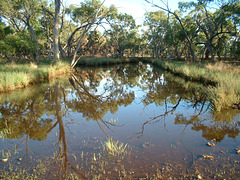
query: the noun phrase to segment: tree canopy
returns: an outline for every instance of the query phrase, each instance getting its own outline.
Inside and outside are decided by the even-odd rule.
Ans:
[[[19,0],[15,1],[5,0],[0,0],[0,54],[1,58],[9,61],[30,59],[38,61],[39,57],[48,59],[53,58],[56,62],[61,57],[67,57],[72,58],[71,64],[73,67],[83,55],[92,56],[109,56],[113,57],[136,56],[145,56],[156,57],[160,59],[183,59],[187,60],[210,59],[214,60],[231,59],[237,59],[240,52],[239,31],[240,17],[240,2],[233,0],[219,1],[205,0],[201,0],[185,2],[179,2],[179,8],[175,11],[171,11],[166,3],[160,0],[158,4],[154,4],[147,0],[144,0],[159,9],[157,12],[145,12],[143,26],[137,26],[133,17],[129,14],[119,13],[117,8],[113,4],[109,7],[104,5],[104,1],[98,0],[85,0],[77,4],[70,4],[66,5],[65,1],[56,0],[52,2],[44,0]]]

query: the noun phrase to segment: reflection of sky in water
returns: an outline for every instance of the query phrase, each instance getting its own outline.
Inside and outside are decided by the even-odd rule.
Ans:
[[[117,90],[121,89],[124,94],[134,92],[134,99],[132,103],[124,102],[117,104],[118,110],[112,114],[108,108],[105,115],[103,112],[102,120],[115,124],[106,126],[100,119],[98,124],[96,120],[88,119],[83,114],[82,108],[86,107],[91,107],[92,103],[88,106],[83,103],[78,107],[78,104],[73,104],[73,108],[65,109],[65,105],[63,97],[61,104],[64,111],[62,119],[67,146],[68,154],[73,154],[79,157],[82,150],[84,153],[99,152],[102,148],[101,143],[107,140],[107,136],[100,127],[99,124],[113,140],[126,143],[132,147],[132,153],[143,155],[139,159],[140,164],[145,164],[144,160],[152,158],[151,163],[158,163],[163,164],[171,160],[175,161],[176,156],[183,161],[186,156],[191,154],[191,158],[187,160],[191,163],[193,155],[197,157],[204,153],[215,153],[225,147],[226,154],[232,151],[240,142],[239,135],[234,138],[228,137],[233,131],[238,129],[240,113],[233,114],[233,120],[228,122],[224,122],[224,114],[214,114],[207,108],[210,102],[206,102],[201,115],[197,116],[201,109],[201,102],[194,108],[194,99],[191,92],[186,94],[175,110],[173,110],[184,91],[184,87],[180,85],[168,76],[166,72],[159,71],[161,78],[157,78],[152,82],[144,81],[144,74],[140,74],[137,80],[133,78],[132,85],[127,82],[121,86],[122,78],[125,80],[130,77],[123,77],[119,75],[118,79],[114,79],[109,75],[111,71],[107,70],[103,72],[108,75],[93,84],[95,88],[89,91],[93,95],[99,95],[104,98],[109,96],[115,91],[117,92],[113,98],[124,98],[123,94],[119,93]],[[36,122],[40,122],[47,119],[52,119],[51,125],[58,124],[46,134],[46,139],[39,140],[35,139],[27,139],[27,133],[33,133],[31,130],[31,122],[26,124],[26,129],[21,129],[22,136],[18,139],[11,139],[3,140],[0,144],[0,148],[6,150],[10,149],[13,143],[15,146],[23,141],[28,143],[28,149],[35,157],[48,156],[58,151],[58,145],[60,130],[60,126],[57,122],[54,96],[55,96],[53,87],[46,91],[44,95],[49,93],[50,99],[45,98],[44,103],[50,103],[50,110],[41,116]],[[66,96],[67,104],[74,100],[81,103],[81,98],[79,98],[75,89],[67,82],[67,87],[64,92],[71,92]],[[206,146],[206,142],[211,140],[211,137],[223,135],[223,139],[215,144],[218,146],[213,149]],[[108,103],[115,102],[109,97],[108,101],[99,102],[93,100],[93,104],[96,109],[101,111],[101,105],[108,105],[103,107],[109,108]],[[20,146],[22,150],[18,153],[23,157],[27,148],[25,144]],[[90,81],[86,80],[84,82],[86,89],[91,89]],[[99,144],[91,144],[83,145],[83,141],[90,141],[94,143],[98,141]],[[147,143],[154,145],[148,149],[142,146]],[[148,76],[149,79],[154,78],[153,73]],[[152,71],[151,67],[148,65],[147,70]],[[0,111],[0,118],[4,115]],[[36,130],[36,134],[43,131]],[[26,101],[32,102],[32,98]],[[167,160],[163,160],[166,154]],[[151,92],[148,88],[152,86]],[[5,107],[9,108],[11,103]],[[231,112],[227,110],[226,114]],[[19,117],[25,117],[24,114]],[[228,130],[226,133],[224,127]],[[92,101],[89,97],[88,101]],[[25,113],[29,113],[28,109]],[[92,117],[96,117],[91,113]],[[219,118],[217,122],[215,118]],[[114,83],[118,84],[116,87]]]
[[[149,89],[142,90],[142,87],[147,87],[147,82],[143,82],[140,76],[138,82],[142,86],[135,86],[131,87],[128,85],[124,85],[124,93],[134,92],[135,96],[135,100],[131,104],[126,107],[119,107],[118,111],[114,114],[109,112],[104,115],[103,120],[115,119],[119,120],[115,123],[122,127],[110,127],[113,131],[109,131],[110,135],[117,137],[121,139],[128,139],[134,138],[136,142],[143,125],[147,121],[153,119],[158,116],[165,113],[165,104],[161,105],[162,106],[151,103],[145,106],[142,102],[143,98],[149,93]],[[174,120],[175,114],[182,113],[187,117],[191,116],[198,113],[198,111],[194,112],[191,102],[187,102],[182,100],[174,113],[174,114],[169,113],[164,117],[160,117],[145,126],[142,138],[146,140],[151,141],[151,139],[160,143],[167,140],[171,141],[175,141],[176,137],[177,138],[183,139],[183,133],[184,125],[175,125]],[[71,114],[75,120],[78,119],[82,122],[82,130],[79,130],[80,126],[73,126],[72,129],[75,129],[75,132],[79,132],[89,133],[93,136],[99,135],[104,136],[104,134],[100,131],[96,121],[84,122],[80,114]],[[108,77],[101,80],[98,87],[97,86],[97,91],[91,91],[96,95],[101,95],[104,97],[109,96],[112,90],[110,89],[106,91],[106,87],[114,86],[114,80]],[[192,126],[189,126],[184,130],[187,135],[188,139],[194,137],[199,139],[199,133],[190,130]],[[155,83],[159,83],[163,86],[168,84],[165,80],[161,78],[156,80],[155,79]],[[176,104],[167,103],[167,110],[171,110],[171,108]],[[85,81],[85,87],[90,85],[88,81]],[[158,139],[158,137],[165,137],[162,139]],[[177,94],[175,98],[180,98]],[[94,132],[91,130],[95,129]]]

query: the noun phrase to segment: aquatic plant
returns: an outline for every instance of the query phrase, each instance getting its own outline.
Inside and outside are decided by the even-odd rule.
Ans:
[[[127,146],[128,148],[128,144],[120,143],[118,141],[114,141],[111,139],[109,139],[109,140],[103,143],[103,145],[104,151],[105,151],[109,154],[113,156],[124,157],[127,153],[128,155]]]

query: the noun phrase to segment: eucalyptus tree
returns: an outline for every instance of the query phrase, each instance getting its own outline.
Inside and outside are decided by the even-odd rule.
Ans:
[[[88,34],[93,28],[95,29],[102,23],[103,19],[107,17],[107,16],[110,12],[109,8],[105,7],[104,5],[104,1],[102,2],[99,0],[86,0],[82,2],[81,2],[79,7],[72,5],[68,8],[66,9],[66,13],[70,16],[72,21],[77,25],[69,37],[67,41],[68,52],[68,56],[73,56],[71,64],[71,67],[74,67],[80,58],[82,54],[80,53],[83,41],[87,39],[86,38]],[[73,42],[75,35],[77,40],[77,41],[75,45],[74,50],[73,49]],[[78,34],[76,33],[81,32]],[[86,43],[83,44],[86,45]],[[73,53],[72,50],[74,51]]]
[[[157,57],[161,56],[165,48],[164,41],[163,41],[167,33],[167,16],[164,11],[157,11],[155,12],[149,12],[145,13],[145,18],[144,25],[147,27],[148,37],[149,42],[152,44],[152,55],[153,57]]]
[[[38,20],[40,19],[41,13],[41,6],[47,3],[45,0],[39,0],[41,1],[33,0],[19,0],[15,1],[7,0],[1,0],[0,3],[1,4],[0,9],[0,14],[1,18],[14,28],[17,32],[21,32],[27,29],[29,32],[33,41],[35,42],[35,47],[36,51],[34,52],[33,53],[33,58],[38,61],[39,51],[39,46],[37,37],[36,32],[40,30],[40,26]]]
[[[110,23],[111,29],[108,31],[107,36],[109,40],[109,43],[113,50],[111,53],[113,54],[111,55],[116,55],[120,57],[121,57],[124,55],[124,51],[127,49],[132,50],[136,44],[138,38],[140,37],[138,33],[137,32],[137,27],[134,19],[131,15],[124,13],[126,14],[119,13],[114,20]]]
[[[148,37],[148,33],[143,30],[141,30],[141,33],[140,38],[138,38],[139,43],[138,44],[139,52],[138,50],[139,55],[138,56],[144,57],[146,55],[150,54],[149,50]]]
[[[196,27],[199,29],[199,33],[203,38],[199,39],[196,43],[204,46],[203,53],[206,59],[212,58],[214,60],[217,53],[220,59],[220,51],[224,51],[221,49],[221,44],[224,44],[225,48],[225,59],[227,52],[227,43],[231,38],[228,36],[235,32],[235,30],[232,21],[227,19],[227,15],[229,17],[226,12],[227,7],[232,5],[236,6],[239,2],[238,3],[231,0],[225,1],[217,1],[218,5],[211,0],[199,0],[196,2],[189,2],[179,3],[180,10],[190,10],[189,14],[190,14],[192,18],[195,22]],[[217,9],[214,13],[212,10],[212,7],[216,7]]]
[[[42,16],[40,20],[41,26],[43,31],[44,39],[44,44],[42,48],[42,55],[44,55],[48,54],[48,58],[46,59],[49,59],[52,51],[53,41],[53,22],[54,17],[53,12],[54,12],[54,8],[50,5],[51,6],[45,7],[43,6]]]
[[[233,57],[238,58],[240,53],[240,38],[239,34],[240,24],[240,2],[238,1],[236,1],[233,3],[224,4],[222,8],[225,13],[226,19],[228,21],[232,22],[233,29],[230,35],[231,37],[231,39],[227,42],[230,42],[229,47],[230,45],[230,53],[229,58],[232,59]]]
[[[155,3],[148,1],[150,0],[144,0],[148,3],[154,6],[155,7],[159,8],[159,9],[164,11],[174,16],[179,23],[183,32],[184,35],[188,43],[189,51],[191,55],[191,60],[195,60],[196,58],[195,59],[195,54],[194,50],[192,46],[192,41],[189,36],[185,28],[185,26],[182,21],[182,19],[177,13],[170,10],[168,3],[168,1],[160,0],[160,3],[164,4],[163,5],[163,6],[155,4]]]
[[[105,36],[104,38],[105,33],[102,33],[96,29],[94,30],[89,32],[89,36],[87,37],[87,41],[86,48],[88,51],[91,56],[92,54],[92,56],[101,54],[104,55],[106,54],[106,50],[107,46],[106,41],[107,40]]]
[[[63,4],[64,3],[59,0],[55,0],[54,3],[51,3],[47,6],[42,6],[44,16],[42,18],[42,24],[45,30],[45,34],[47,38],[47,43],[49,47],[50,50],[49,51],[48,60],[50,56],[52,52],[53,54],[53,59],[55,64],[60,58],[60,53],[61,51],[61,55],[65,57],[66,56],[65,53],[62,48],[61,43],[61,35],[63,31],[65,20],[65,8]]]
[[[53,53],[55,63],[60,57],[59,46],[59,31],[58,26],[60,11],[60,0],[55,0],[55,9],[54,18],[53,33]]]
[[[152,55],[153,57],[164,58],[169,58],[180,59],[183,54],[184,53],[185,53],[185,57],[189,57],[189,53],[188,42],[181,28],[181,24],[176,20],[174,16],[161,10],[158,11],[145,13],[145,18],[144,25],[147,29],[146,28],[146,33],[148,37],[148,41],[150,46],[151,49],[152,47]],[[185,24],[185,31],[187,34],[191,42],[194,34],[194,32],[191,25],[191,20],[192,19],[188,18],[186,19],[182,19],[182,24]],[[179,16],[181,14],[177,11],[174,12]]]

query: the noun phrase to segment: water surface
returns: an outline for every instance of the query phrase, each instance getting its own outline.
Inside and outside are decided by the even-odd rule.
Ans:
[[[0,163],[1,177],[12,177],[15,173],[22,178],[33,177],[40,179],[84,179],[165,179],[169,178],[182,179],[192,179],[196,178],[211,179],[236,179],[240,173],[240,155],[235,152],[240,149],[239,126],[240,115],[238,111],[227,111],[220,113],[213,113],[206,93],[206,87],[196,83],[187,82],[167,72],[147,64],[140,63],[136,64],[103,68],[80,68],[68,77],[62,77],[50,82],[5,94],[0,94],[0,134],[2,158],[9,161]],[[116,152],[111,151],[105,146],[108,141],[121,148]],[[213,146],[207,146],[207,142]]]

